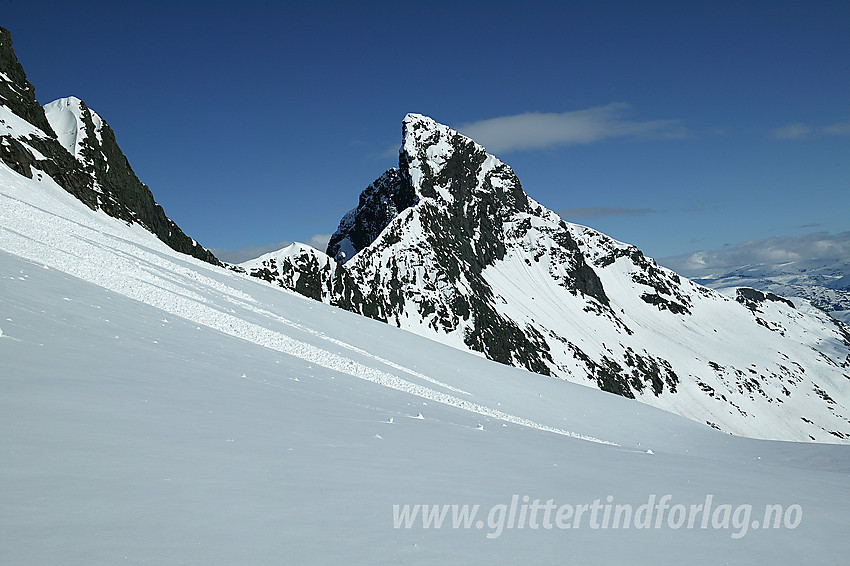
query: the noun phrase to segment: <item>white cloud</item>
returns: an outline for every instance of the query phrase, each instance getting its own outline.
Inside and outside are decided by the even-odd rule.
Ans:
[[[850,120],[845,122],[840,122],[824,128],[824,133],[832,135],[850,135]]]
[[[560,113],[547,113],[531,112],[462,124],[457,127],[460,132],[486,147],[492,153],[504,153],[512,151],[541,149],[560,145],[587,144],[612,139],[678,139],[688,137],[692,134],[676,120],[631,121],[624,118],[630,106],[624,103],[614,103],[587,109]]]
[[[599,206],[594,207],[564,209],[557,212],[562,218],[586,218],[612,216],[644,215],[654,213],[654,209],[635,209]]]
[[[850,135],[850,121],[836,123],[822,128],[815,128],[803,123],[795,123],[771,130],[770,136],[776,139],[791,140],[797,140],[818,137],[824,134],[829,135]]]
[[[771,136],[776,139],[782,139],[791,140],[804,139],[808,137],[812,134],[812,128],[802,123],[794,123],[772,130],[771,132]]]
[[[331,237],[331,234],[315,234],[308,239],[305,243],[323,252],[327,249],[328,243]]]
[[[256,258],[266,253],[279,250],[293,243],[293,241],[285,240],[277,243],[264,245],[255,245],[247,246],[233,250],[221,248],[210,249],[219,259],[228,263],[237,264]],[[326,250],[331,234],[315,234],[308,239],[305,243],[323,252]]]
[[[827,262],[832,261],[850,262],[850,230],[837,234],[819,232],[800,237],[778,237],[743,242],[714,251],[702,251],[657,260],[662,264],[687,277],[698,277],[721,273],[745,266],[766,265],[774,265],[790,262],[815,260]]]

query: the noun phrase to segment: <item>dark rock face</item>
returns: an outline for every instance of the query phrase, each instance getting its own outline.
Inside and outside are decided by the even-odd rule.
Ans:
[[[787,305],[793,309],[795,308],[794,304],[789,300],[769,292],[765,293],[751,288],[738,288],[736,292],[736,300],[752,311],[760,311],[759,307],[767,301],[780,302]]]
[[[52,130],[47,121],[42,107],[35,98],[33,85],[28,81],[24,70],[13,51],[11,35],[5,28],[0,27],[0,69],[8,77],[8,81],[0,79],[0,104],[7,106],[15,114],[49,135]]]
[[[358,206],[343,218],[337,231],[332,235],[327,248],[327,254],[339,261],[347,261],[356,253],[371,244],[386,227],[398,214],[416,203],[417,199],[408,179],[403,176],[399,169],[390,169],[363,191],[360,196]]]
[[[0,158],[12,169],[31,179],[36,169],[47,174],[68,192],[93,209],[99,209],[116,218],[143,226],[172,248],[210,263],[220,264],[213,254],[183,233],[155,201],[149,188],[138,179],[116,141],[112,130],[104,121],[96,128],[93,114],[81,100],[69,99],[79,104],[81,124],[86,133],[79,155],[75,156],[61,145],[45,114],[44,108],[36,101],[34,91],[14,53],[9,32],[0,27],[0,69],[10,80],[0,79],[0,104],[36,128],[31,132],[15,137],[0,129]],[[43,158],[36,158],[34,152],[40,153]]]
[[[339,264],[325,254],[307,246],[293,244],[287,248],[258,258],[244,265],[244,270],[250,275],[295,291],[309,298],[386,322],[363,295],[350,274]]]
[[[0,159],[13,170],[29,179],[33,178],[32,168],[36,162],[35,158],[29,149],[17,140],[9,136],[4,136],[0,138]]]

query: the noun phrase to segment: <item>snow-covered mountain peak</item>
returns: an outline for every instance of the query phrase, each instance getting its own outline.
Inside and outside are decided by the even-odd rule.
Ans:
[[[58,99],[44,106],[45,115],[53,130],[57,135],[58,142],[75,157],[79,159],[82,154],[83,147],[90,127],[98,142],[102,142],[101,132],[104,122],[98,114],[88,108],[83,101],[76,97],[71,96]]]
[[[429,117],[418,113],[407,113],[402,122],[402,150],[415,153],[422,148],[428,148],[433,156],[439,156],[442,149],[447,155],[452,153],[452,145],[457,145],[459,140],[463,144],[473,144],[476,150],[486,151],[484,147],[473,140],[448,126],[440,123]]]
[[[295,242],[281,249],[264,254],[254,259],[239,264],[235,269],[277,285],[286,289],[290,289],[310,298],[375,318],[379,318],[368,305],[361,292],[349,273],[343,269],[341,264],[328,255],[304,243]]]
[[[487,153],[484,147],[455,130],[428,117],[417,114],[409,114],[404,118],[402,133],[403,141],[400,156],[400,169],[410,181],[415,192],[420,198],[434,198],[448,202],[463,201],[489,191],[502,188],[502,183],[493,183],[493,179],[516,179],[510,168],[494,156]],[[468,191],[474,186],[475,192]]]
[[[335,269],[314,269],[324,261],[318,256],[305,263],[314,296],[440,341],[510,365],[588,385],[675,412],[730,432],[767,438],[830,441],[850,439],[850,334],[814,308],[747,291],[726,296],[695,284],[660,266],[634,246],[619,242],[592,229],[567,222],[526,195],[514,171],[471,139],[420,114],[405,116],[399,167],[388,171],[361,193],[358,205],[343,218],[327,249],[338,261]],[[293,277],[288,268],[280,277],[267,273],[282,286],[294,289],[304,275]],[[340,289],[348,294],[343,302],[337,294]]]
[[[490,230],[486,226],[516,212],[530,212],[532,207],[544,210],[546,215],[560,221],[557,216],[533,202],[525,194],[518,179],[509,166],[487,153],[484,147],[454,130],[420,114],[407,114],[403,121],[401,150],[399,154],[399,167],[387,171],[361,193],[358,206],[345,215],[329,242],[327,254],[345,263],[363,249],[376,241],[403,212],[414,205],[432,219],[419,236],[427,238],[430,233],[472,238],[477,241],[475,248],[484,254],[480,261],[486,264],[497,251],[498,243],[484,241],[491,235],[500,238],[499,230]],[[472,229],[475,224],[485,227],[484,231]],[[442,210],[440,220],[433,215]]]
[[[286,258],[293,258],[307,255],[312,256],[321,257],[323,264],[334,263],[334,260],[328,257],[322,252],[307,244],[299,242],[292,242],[292,243],[278,250],[266,253],[256,258],[238,264],[239,267],[248,270],[271,261],[277,261]]]
[[[402,152],[407,154],[412,158],[419,157],[422,151],[428,152],[428,158],[433,159],[448,158],[453,152],[453,143],[458,136],[466,143],[477,145],[474,141],[460,134],[446,125],[441,124],[426,116],[412,113],[406,115],[402,123]],[[483,147],[479,146],[475,148],[483,151]]]

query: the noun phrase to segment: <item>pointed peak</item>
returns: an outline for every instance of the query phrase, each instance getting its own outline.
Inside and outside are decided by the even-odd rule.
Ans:
[[[69,96],[57,99],[45,105],[45,107],[50,106],[66,107],[71,106],[76,106],[78,107],[84,104],[82,100],[75,96]]]
[[[45,112],[56,111],[61,111],[68,110],[79,116],[84,112],[90,113],[96,125],[103,121],[101,117],[93,110],[81,99],[75,96],[69,96],[57,99],[44,105]]]
[[[453,133],[451,129],[424,115],[413,113],[409,113],[403,118],[402,127],[403,146],[410,140],[419,141],[437,134],[441,131]]]
[[[322,251],[306,243],[296,241],[276,252],[281,255],[294,255],[308,253],[306,254],[325,256],[326,254]]]
[[[94,114],[94,112],[90,110],[83,100],[75,96],[70,96],[66,97],[62,97],[44,105],[45,112],[51,110],[49,109],[62,110],[68,109],[77,111],[77,113],[88,110]]]
[[[94,136],[99,144],[102,140],[100,135],[104,122],[99,115],[87,107],[82,100],[74,96],[70,96],[57,99],[43,106],[46,117],[62,146],[78,159],[81,157],[82,148],[89,133],[87,123],[91,124]]]
[[[412,112],[406,114],[403,121],[405,122],[421,120],[428,120],[434,122],[431,118],[421,114]]]
[[[460,135],[457,131],[446,125],[442,124],[427,116],[415,113],[408,113],[403,120],[403,130],[405,139],[409,135],[415,135],[419,137],[432,133],[438,132],[447,133],[451,135]]]
[[[237,264],[243,267],[252,267],[262,264],[271,260],[279,261],[288,258],[292,258],[304,255],[315,256],[323,261],[326,259],[332,259],[323,252],[307,244],[300,242],[292,242],[287,245],[279,249],[265,253],[255,258]]]
[[[519,183],[510,168],[493,155],[489,154],[483,146],[448,126],[439,123],[428,117],[412,113],[406,115],[403,124],[403,139],[399,165],[403,175],[408,178],[417,197],[434,198],[447,202],[467,200],[470,195],[468,191],[474,189],[480,192],[489,192],[497,186],[519,188]],[[498,181],[493,176],[503,179]],[[517,200],[518,194],[512,200]]]
[[[426,149],[429,157],[443,156],[448,157],[455,150],[466,147],[469,151],[477,153],[486,153],[486,149],[475,141],[452,128],[436,121],[429,117],[415,113],[408,113],[403,120],[403,130],[402,153],[406,153],[410,157],[416,154],[418,150]]]
[[[432,128],[441,125],[431,118],[427,116],[421,114],[415,113],[409,113],[405,115],[402,123],[406,125],[410,124],[411,125],[420,124],[427,128]]]

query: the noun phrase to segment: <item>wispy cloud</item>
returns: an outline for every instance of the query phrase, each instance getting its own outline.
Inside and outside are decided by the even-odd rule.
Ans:
[[[840,122],[824,128],[824,133],[831,135],[850,135],[850,121],[846,121],[844,122]]]
[[[818,137],[822,135],[850,135],[850,121],[836,123],[825,127],[816,128],[803,123],[793,123],[771,130],[770,137],[782,140],[798,140]]]
[[[305,242],[312,247],[324,252],[327,248],[329,241],[331,237],[331,234],[315,234]]]
[[[277,243],[262,245],[254,245],[242,247],[234,250],[222,248],[214,248],[210,250],[221,260],[229,263],[236,264],[244,262],[258,257],[269,252],[276,251],[288,246],[294,242],[290,240],[285,240]],[[308,239],[305,243],[323,252],[326,250],[331,234],[315,234]]]
[[[687,206],[680,209],[683,212],[701,212],[711,210],[719,210],[723,208],[721,201],[714,199],[697,199]]]
[[[837,234],[819,232],[800,237],[776,237],[759,240],[747,241],[725,247],[719,250],[703,251],[660,259],[660,263],[688,277],[698,277],[727,272],[744,266],[773,265],[790,262],[814,260],[823,261],[841,261],[850,262],[850,230]]]
[[[636,121],[625,118],[631,106],[624,103],[614,103],[587,109],[560,113],[548,113],[532,112],[483,120],[459,125],[456,129],[495,153],[534,150],[563,145],[594,143],[610,139],[654,140],[663,139],[679,139],[692,136],[691,132],[681,125],[680,120],[668,119]]]
[[[812,128],[802,123],[794,123],[772,130],[771,132],[771,136],[776,139],[796,140],[808,138],[812,133]]]
[[[650,214],[657,211],[645,208],[641,209],[619,208],[615,207],[595,206],[597,207],[575,208],[565,209],[557,212],[561,217],[569,219],[580,218],[591,218],[613,216],[633,216]]]
[[[383,159],[398,157],[400,149],[400,145],[396,144],[384,150],[383,152],[371,155],[371,157]]]

